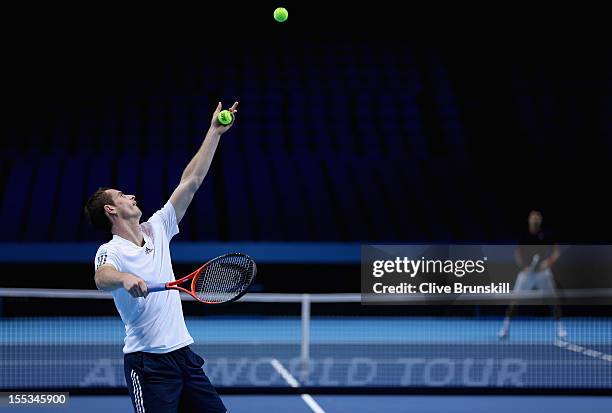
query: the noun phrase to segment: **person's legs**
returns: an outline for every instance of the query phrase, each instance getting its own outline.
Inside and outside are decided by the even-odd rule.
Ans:
[[[561,311],[561,307],[559,306],[558,297],[556,297],[556,288],[552,271],[550,269],[546,269],[538,274],[538,278],[537,287],[545,292],[555,295],[554,303],[551,306],[553,316],[555,320],[557,335],[558,338],[563,339],[567,337],[567,332],[561,320],[562,313]]]
[[[175,361],[172,353],[164,354],[157,354],[138,352],[124,355],[124,372],[129,393],[132,400],[135,413],[172,413],[177,412],[183,387],[183,382],[180,368]]]
[[[510,320],[514,313],[515,304],[513,302],[511,303],[510,303],[506,310],[505,316],[502,327],[498,333],[499,340],[503,339],[507,338],[509,334]]]
[[[195,353],[188,347],[182,349],[180,354],[183,359],[183,372],[186,378],[180,403],[180,412],[197,412],[226,413],[227,410],[217,392],[204,372],[202,368],[204,361],[200,356]]]
[[[530,273],[527,271],[521,271],[518,275],[512,292],[529,291],[533,286],[533,280]],[[509,334],[510,321],[515,311],[515,303],[511,302],[506,310],[505,316],[502,327],[498,333],[499,339],[506,339]]]

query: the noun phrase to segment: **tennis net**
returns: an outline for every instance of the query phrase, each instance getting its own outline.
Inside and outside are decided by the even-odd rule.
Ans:
[[[584,306],[567,308],[560,322],[567,335],[559,338],[559,324],[554,320],[548,307],[522,306],[510,323],[509,335],[501,341],[498,334],[503,324],[505,306],[362,306],[360,294],[249,294],[232,305],[210,306],[198,304],[185,294],[183,305],[187,326],[195,341],[192,348],[206,360],[204,368],[213,383],[219,388],[280,389],[289,387],[286,374],[290,375],[299,386],[311,388],[406,389],[432,388],[535,389],[612,389],[612,308],[604,306]],[[109,294],[96,291],[11,289],[0,289],[0,389],[114,389],[125,387],[122,352],[124,328]]]

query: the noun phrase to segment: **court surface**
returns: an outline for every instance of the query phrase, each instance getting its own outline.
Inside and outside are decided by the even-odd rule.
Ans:
[[[610,411],[612,396],[530,395],[367,395],[368,388],[380,386],[393,387],[441,388],[466,386],[516,388],[549,388],[563,394],[563,389],[612,389],[612,319],[604,317],[567,317],[564,321],[570,336],[561,343],[555,336],[554,322],[548,318],[518,318],[512,323],[510,339],[500,343],[497,336],[502,319],[494,317],[312,317],[310,339],[311,371],[302,376],[295,362],[300,360],[300,317],[238,317],[187,317],[188,328],[195,340],[194,349],[206,359],[205,369],[215,385],[223,388],[242,387],[290,387],[290,383],[280,372],[278,366],[282,366],[301,386],[363,387],[365,395],[313,395],[310,405],[300,395],[222,395],[230,412],[290,412],[295,413],[376,412],[497,412],[585,412],[593,413]],[[121,349],[123,338],[123,326],[118,317],[50,317],[16,318],[0,318],[0,361],[4,374],[0,376],[2,387],[18,383],[22,389],[53,384],[70,388],[124,386]],[[133,411],[128,396],[74,396],[69,408],[54,411],[95,413]],[[27,412],[52,411],[48,409],[28,408]]]
[[[293,375],[301,386],[349,387],[495,387],[568,389],[577,388],[611,389],[612,385],[612,319],[590,317],[567,317],[564,322],[569,334],[566,341],[556,340],[554,322],[547,318],[518,318],[513,322],[509,339],[500,343],[497,337],[502,318],[472,317],[312,317],[309,346],[310,369],[307,375],[300,368],[300,319],[295,317],[187,317],[187,324],[195,342],[191,347],[206,360],[205,370],[215,385],[221,387],[287,387],[288,383],[279,372],[280,365]],[[119,317],[0,318],[0,361],[5,373],[0,378],[0,387],[38,388],[51,386],[69,388],[125,386],[122,352],[124,329]]]
[[[534,412],[543,413],[552,412],[556,413],[585,412],[593,413],[607,412],[612,404],[612,397],[594,396],[446,396],[348,396],[322,395],[313,397],[324,413],[397,413],[403,412],[436,413],[442,412],[449,413],[503,413]],[[260,413],[277,412],[310,413],[315,412],[297,395],[275,396],[247,396],[227,395],[222,398],[231,413]],[[128,396],[72,396],[69,408],[57,409],[44,408],[12,409],[7,408],[1,411],[26,411],[32,413],[41,413],[53,411],[70,413],[85,412],[89,413],[128,412],[133,410]]]

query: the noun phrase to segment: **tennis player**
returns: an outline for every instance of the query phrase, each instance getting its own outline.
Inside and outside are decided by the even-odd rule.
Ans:
[[[551,268],[559,257],[559,249],[550,233],[543,231],[542,226],[543,217],[541,211],[531,210],[528,216],[528,231],[524,235],[515,251],[515,259],[521,270],[516,279],[513,291],[518,292],[534,290],[542,290],[547,293],[554,294],[556,290],[554,278]],[[509,336],[510,321],[516,308],[513,303],[508,306],[502,328],[498,333],[499,339],[505,339]],[[552,307],[556,322],[557,338],[562,339],[567,338],[567,332],[561,321],[561,308],[555,303]]]
[[[127,195],[116,189],[99,189],[87,201],[85,211],[93,226],[111,233],[112,239],[99,247],[95,259],[95,283],[100,290],[111,291],[118,311],[125,325],[126,336],[124,342],[124,370],[128,389],[136,413],[173,412],[226,412],[226,408],[202,368],[205,361],[188,347],[194,342],[188,331],[184,320],[179,292],[175,290],[148,294],[146,283],[166,283],[174,279],[168,242],[179,232],[178,226],[208,171],[221,136],[235,123],[224,126],[216,119],[222,107],[220,102],[213,115],[210,127],[200,148],[186,167],[176,188],[167,203],[146,222],[140,223],[141,213],[134,195]],[[236,116],[238,102],[229,109]]]

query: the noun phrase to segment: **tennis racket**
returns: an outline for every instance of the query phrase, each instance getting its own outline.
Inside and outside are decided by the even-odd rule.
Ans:
[[[244,295],[255,280],[256,272],[256,264],[248,255],[240,253],[229,253],[212,259],[188,275],[178,280],[165,283],[147,284],[149,293],[168,290],[177,290],[182,291],[190,295],[198,301],[208,304],[220,304],[235,301]]]

